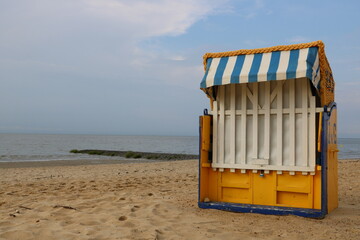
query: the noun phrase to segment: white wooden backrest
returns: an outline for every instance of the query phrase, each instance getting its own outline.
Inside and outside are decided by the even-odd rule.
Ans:
[[[316,108],[316,96],[312,95],[308,78],[281,81],[271,81],[240,84],[232,84],[219,86],[216,100],[213,106],[213,161],[212,166],[214,170],[219,169],[230,168],[232,172],[236,169],[291,171],[313,172],[315,168],[316,154],[316,112],[321,110]]]

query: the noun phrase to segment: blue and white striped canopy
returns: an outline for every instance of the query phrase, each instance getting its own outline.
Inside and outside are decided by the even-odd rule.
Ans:
[[[200,85],[202,89],[220,85],[246,83],[251,82],[259,82],[277,80],[282,80],[308,77],[317,89],[319,84],[320,78],[318,50],[318,47],[307,48],[287,51],[276,51],[268,53],[264,53],[215,58],[208,58],[206,68],[205,74]]]

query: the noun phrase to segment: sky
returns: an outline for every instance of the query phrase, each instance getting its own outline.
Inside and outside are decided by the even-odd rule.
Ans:
[[[209,108],[209,100],[199,88],[203,74],[202,57],[205,53],[257,48],[322,40],[325,44],[325,49],[336,83],[335,101],[338,105],[338,137],[360,137],[360,1],[336,1],[236,0],[151,0],[65,0],[59,1],[37,0],[0,0],[0,133],[36,133],[150,135],[179,135],[198,136],[198,116],[202,114],[204,108]]]

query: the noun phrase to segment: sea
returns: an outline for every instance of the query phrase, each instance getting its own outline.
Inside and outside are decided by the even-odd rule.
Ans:
[[[73,149],[81,150],[88,149],[111,150],[118,151],[134,151],[145,152],[168,153],[191,154],[198,154],[198,149],[199,141],[197,136],[133,136],[111,135],[82,135],[60,134],[8,134],[0,133],[0,162],[44,161],[53,160],[76,160],[120,158],[122,157],[115,157],[69,153]]]
[[[96,135],[34,134],[10,134],[0,133],[0,162],[46,161],[51,160],[75,160],[98,159],[120,158],[115,157],[81,154],[74,154],[69,152],[73,149],[99,149],[104,150],[127,151],[153,152],[164,153],[198,154],[199,139],[198,136],[133,136],[111,135]],[[360,138],[338,138],[339,159],[360,159]]]

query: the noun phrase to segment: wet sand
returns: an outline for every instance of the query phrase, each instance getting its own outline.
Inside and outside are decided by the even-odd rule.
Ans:
[[[360,233],[360,161],[346,160],[339,161],[339,208],[322,220],[310,219],[293,216],[278,216],[236,213],[213,210],[206,210],[197,208],[197,176],[198,172],[196,159],[184,161],[114,164],[110,162],[99,164],[85,161],[74,166],[69,166],[70,161],[62,161],[52,165],[45,162],[32,163],[32,166],[22,165],[0,164],[0,239],[359,239]]]
[[[31,168],[43,167],[66,166],[76,166],[91,165],[114,164],[138,163],[160,161],[162,160],[158,160],[136,159],[116,159],[112,158],[114,159],[96,159],[74,160],[62,160],[40,161],[34,161],[12,162],[0,162],[0,169],[5,168]]]

